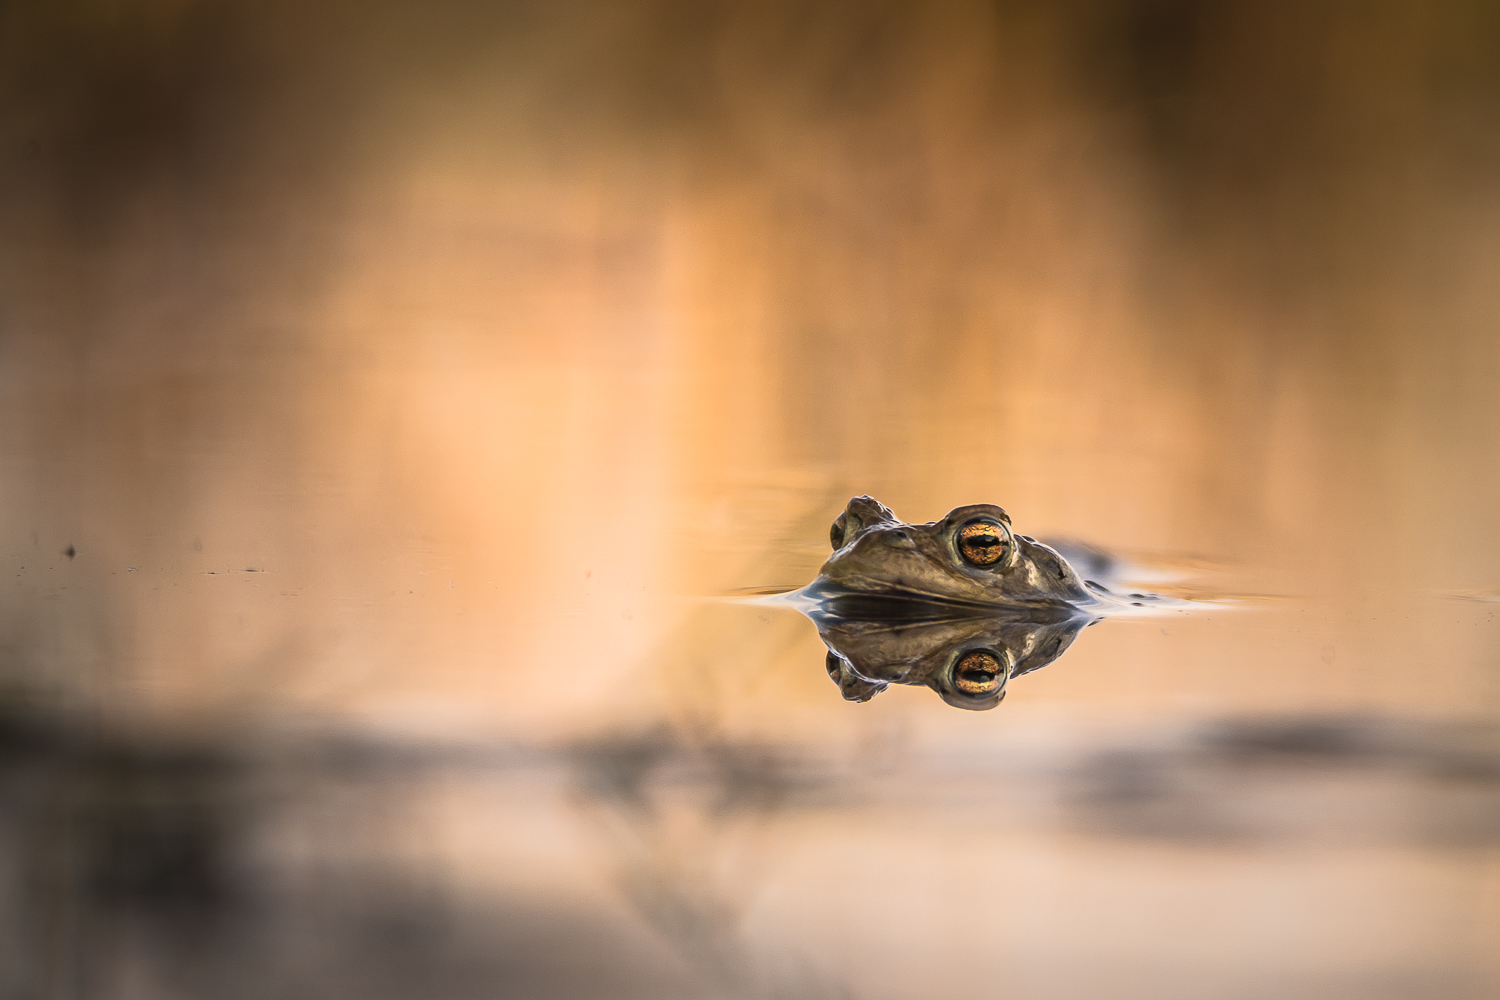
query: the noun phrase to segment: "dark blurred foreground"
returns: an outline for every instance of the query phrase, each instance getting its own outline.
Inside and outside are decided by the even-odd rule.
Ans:
[[[842,997],[844,956],[808,952],[805,941],[747,936],[741,923],[757,889],[730,865],[748,830],[796,826],[809,815],[854,844],[891,818],[916,811],[969,827],[978,815],[993,838],[1016,830],[1244,854],[1319,848],[1405,852],[1492,850],[1500,841],[1500,729],[1492,725],[1399,722],[1357,717],[1243,719],[1011,753],[933,748],[902,753],[738,745],[656,731],[553,749],[382,741],[323,733],[177,739],[121,734],[11,709],[0,728],[4,813],[0,823],[5,998],[95,998]],[[487,889],[475,880],[485,861],[444,841],[444,788],[503,854],[509,826],[548,820],[601,839],[593,865],[606,882],[594,895]],[[1370,996],[1368,981],[1264,984],[1286,996]],[[1448,996],[1481,995],[1456,967],[1431,970]],[[1209,970],[1187,994],[1163,988],[1160,995],[1227,995]],[[503,825],[490,825],[483,808],[510,799],[516,811]],[[983,852],[954,866],[985,865]],[[1062,982],[1046,995],[1076,995]]]

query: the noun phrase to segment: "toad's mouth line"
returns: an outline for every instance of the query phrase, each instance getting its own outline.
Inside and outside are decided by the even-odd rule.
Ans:
[[[877,581],[862,581],[870,586],[821,580],[804,589],[803,593],[824,605],[827,611],[838,617],[865,619],[885,619],[906,621],[1008,617],[1036,621],[1061,621],[1089,614],[1085,609],[1074,604],[1053,599],[1027,600],[975,600]]]

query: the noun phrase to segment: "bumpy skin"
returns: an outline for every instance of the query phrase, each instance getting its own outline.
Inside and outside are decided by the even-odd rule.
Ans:
[[[1027,536],[1009,534],[1010,518],[1003,508],[988,503],[958,507],[941,520],[920,524],[902,523],[891,510],[867,495],[852,499],[832,527],[833,552],[806,593],[817,598],[854,594],[898,600],[938,603],[978,614],[1010,613],[1083,612],[1108,602],[1107,590],[1088,586],[1056,550]],[[960,555],[956,535],[965,524],[978,520],[999,523],[1010,537],[1009,551],[997,565],[973,566]]]
[[[927,685],[953,706],[977,711],[995,707],[1004,697],[1007,680],[1050,663],[1065,651],[1081,629],[1123,602],[1097,583],[1085,582],[1056,550],[1031,538],[1011,533],[1009,515],[997,505],[981,504],[956,508],[940,521],[907,525],[871,496],[853,498],[830,529],[834,551],[815,581],[800,592],[803,609],[815,623],[829,650],[826,668],[846,699],[865,702],[892,683]],[[978,561],[965,557],[961,534],[966,525],[986,525],[1003,538],[1002,554]],[[989,657],[1000,669],[986,684],[964,683],[962,664],[974,653]]]
[[[829,650],[826,669],[846,700],[865,702],[893,683],[930,686],[952,707],[983,711],[994,707],[1004,698],[1007,680],[1047,665],[1063,653],[1092,618],[1070,618],[1049,623],[1007,618],[960,618],[941,620],[888,620],[848,618],[812,610],[810,614]],[[976,650],[992,653],[1005,667],[995,690],[970,694],[955,683],[954,670],[966,654]]]

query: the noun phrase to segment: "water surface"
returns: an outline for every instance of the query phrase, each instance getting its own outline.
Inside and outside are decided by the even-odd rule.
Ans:
[[[1178,4],[700,5],[467,5],[15,4],[5,10],[0,173],[0,496],[5,782],[6,985],[15,996],[1087,996],[1482,997],[1500,990],[1500,693],[1496,673],[1500,206],[1495,25],[1485,5]],[[829,521],[863,492],[922,522],[969,502],[1001,503],[1024,534],[1083,540],[1170,575],[1159,591],[1232,603],[1101,621],[988,713],[958,713],[916,688],[849,705],[828,680],[817,630],[797,613],[721,596],[803,585],[826,557]]]

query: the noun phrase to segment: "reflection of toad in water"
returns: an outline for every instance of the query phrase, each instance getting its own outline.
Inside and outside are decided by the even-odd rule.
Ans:
[[[1058,550],[1011,530],[1009,515],[997,505],[979,504],[956,508],[940,521],[907,525],[876,500],[864,495],[851,500],[830,529],[834,551],[812,583],[788,597],[813,620],[829,649],[826,668],[846,699],[864,702],[893,683],[931,686],[951,706],[974,710],[991,709],[1003,699],[1008,679],[1045,666],[1065,651],[1081,629],[1110,613],[1162,599],[1143,595],[1117,596],[1095,580],[1085,580]],[[1091,574],[1108,562],[1092,557]]]

